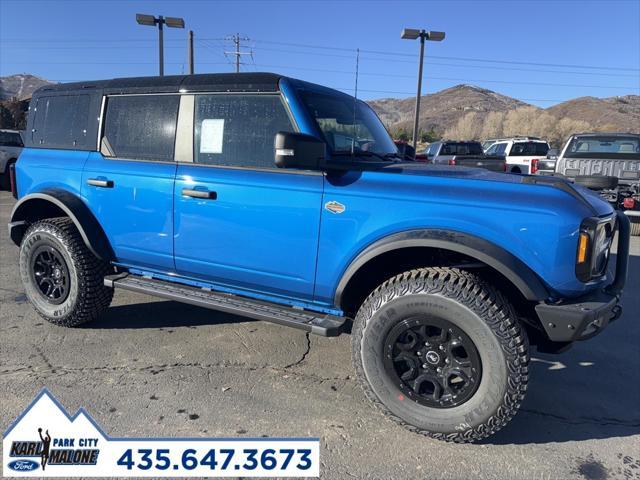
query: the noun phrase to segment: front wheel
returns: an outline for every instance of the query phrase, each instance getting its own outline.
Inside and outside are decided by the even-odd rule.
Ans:
[[[493,434],[509,422],[520,406],[527,388],[529,355],[526,333],[519,325],[513,308],[500,292],[473,274],[453,268],[426,268],[406,272],[388,280],[371,293],[359,310],[354,323],[352,338],[353,355],[359,379],[368,397],[386,414],[409,429],[440,440],[471,443]]]

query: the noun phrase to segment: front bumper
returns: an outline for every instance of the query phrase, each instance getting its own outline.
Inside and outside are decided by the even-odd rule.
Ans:
[[[613,283],[602,290],[592,292],[579,298],[569,299],[554,304],[542,303],[536,305],[535,310],[549,339],[554,342],[570,342],[590,338],[601,332],[609,323],[619,318],[622,312],[619,301],[627,276],[630,237],[629,218],[618,210],[617,214],[618,234],[618,241],[616,257],[616,273]]]

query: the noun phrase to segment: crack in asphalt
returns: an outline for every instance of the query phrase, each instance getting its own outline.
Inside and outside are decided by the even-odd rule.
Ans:
[[[284,367],[284,369],[288,369],[299,365],[305,360],[311,349],[311,345],[310,332],[306,332],[305,335],[306,340],[307,344],[305,350],[302,355],[300,359]]]
[[[214,363],[204,364],[199,362],[150,365],[136,367],[128,366],[107,366],[85,367],[56,366],[47,361],[46,357],[42,358],[46,368],[40,368],[36,365],[30,365],[10,367],[7,366],[0,371],[2,375],[20,374],[24,373],[33,374],[54,373],[60,376],[67,374],[96,372],[113,373],[126,371],[135,372],[150,372],[153,376],[170,369],[191,368],[203,370],[219,368],[236,368],[250,371],[265,370],[280,374],[309,379],[322,383],[332,381],[347,381],[352,380],[352,375],[325,377],[312,373],[291,370],[292,366],[299,365],[306,357],[310,350],[310,340],[307,348],[299,360],[289,365],[282,367],[276,367],[268,365],[251,365],[241,362],[231,362],[223,361]]]
[[[601,418],[585,417],[581,417],[571,418],[547,412],[545,412],[529,409],[521,408],[520,411],[524,413],[532,414],[550,418],[565,423],[574,425],[589,424],[604,426],[618,426],[635,428],[640,426],[640,420],[629,420],[610,418],[605,417]]]

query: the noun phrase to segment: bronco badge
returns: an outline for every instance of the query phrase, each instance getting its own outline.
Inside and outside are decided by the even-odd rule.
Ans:
[[[346,208],[344,205],[336,201],[330,201],[325,204],[325,209],[334,214],[340,214],[344,212]]]

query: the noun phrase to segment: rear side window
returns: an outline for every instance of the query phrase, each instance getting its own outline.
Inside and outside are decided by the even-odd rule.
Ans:
[[[280,131],[294,131],[293,126],[279,96],[275,95],[197,95],[195,103],[194,162],[204,164],[253,168],[275,168],[273,147],[275,135]]]
[[[162,161],[173,161],[179,99],[179,95],[144,95],[142,96],[118,96],[108,97],[105,118],[101,152],[107,156],[131,159]]]
[[[62,96],[38,97],[32,135],[32,139],[35,145],[44,148],[72,149],[86,146],[92,142],[95,146],[95,137],[91,139],[87,138],[87,126],[89,114],[90,99],[89,95],[66,95]]]
[[[481,144],[476,142],[457,142],[455,143],[446,143],[443,147],[440,153],[442,155],[481,155],[483,152]]]
[[[540,142],[519,142],[513,144],[510,152],[510,156],[546,156],[550,146],[546,143]]]
[[[22,147],[23,145],[21,137],[19,133],[11,132],[0,132],[0,146],[11,147]]]

